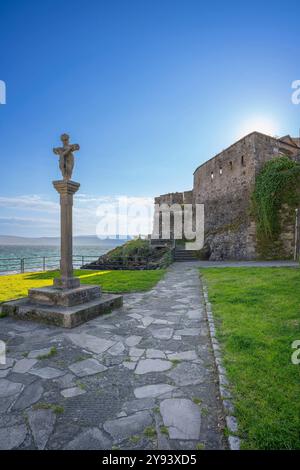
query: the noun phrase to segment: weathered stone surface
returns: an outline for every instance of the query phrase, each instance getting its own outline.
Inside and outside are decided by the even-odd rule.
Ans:
[[[171,328],[162,328],[160,329],[152,329],[151,332],[154,338],[160,339],[163,340],[167,340],[171,338],[173,334],[173,329]]]
[[[28,372],[37,362],[37,360],[35,359],[29,359],[26,358],[19,360],[14,366],[12,370],[14,372],[23,374],[24,373]]]
[[[16,396],[14,395],[10,395],[12,396],[6,397],[4,398],[0,397],[0,414],[3,413],[7,412],[14,402],[16,398]],[[1,424],[1,419],[0,422]],[[2,417],[1,418],[2,420]]]
[[[129,355],[134,358],[138,358],[142,356],[144,354],[145,350],[143,349],[132,347],[134,348],[130,348]]]
[[[3,428],[0,429],[0,450],[9,450],[18,448],[24,441],[27,435],[27,429],[25,425],[17,425],[19,426],[14,426]]]
[[[172,391],[175,390],[175,387],[171,385],[167,384],[156,384],[152,385],[147,385],[140,387],[136,388],[134,391],[136,398],[146,398],[151,397],[153,398],[158,397],[164,394]]]
[[[125,342],[126,342],[126,343],[129,347],[133,347],[140,343],[140,341],[143,339],[141,338],[143,337],[134,335],[129,337],[128,337]]]
[[[184,363],[180,363],[171,371],[167,374],[175,383],[176,385],[181,386],[189,385],[194,384],[194,385],[202,383],[205,379],[204,375],[205,371],[198,365],[196,364]]]
[[[82,394],[86,393],[86,391],[79,387],[73,387],[71,388],[65,389],[61,391],[62,396],[65,398],[70,398],[75,397]]]
[[[152,425],[152,419],[150,413],[147,411],[141,411],[129,416],[113,420],[106,421],[103,426],[106,432],[107,432],[113,437],[116,443],[140,433],[148,426]]]
[[[134,370],[136,366],[137,363],[132,361],[124,361],[123,364],[124,367],[130,370]]]
[[[7,369],[3,370],[0,370],[0,378],[4,378],[9,374],[11,369]]]
[[[13,367],[14,363],[15,363],[15,359],[14,359],[7,357],[6,360],[5,364],[0,364],[0,371],[2,370],[6,370],[12,367]]]
[[[67,450],[107,450],[111,448],[111,442],[105,435],[102,431],[95,427],[83,431],[71,441],[67,445],[65,448]]]
[[[198,357],[195,351],[193,350],[188,350],[190,351],[185,351],[181,352],[173,353],[167,355],[169,360],[185,360],[189,361],[196,360]]]
[[[192,320],[199,320],[201,316],[199,310],[189,310],[187,313],[188,318]]]
[[[121,307],[123,302],[123,296],[107,293],[96,299],[92,300],[86,303],[70,307],[55,305],[53,306],[41,304],[33,304],[29,298],[23,298],[16,300],[9,301],[3,304],[2,308],[4,313],[8,316],[17,319],[33,321],[44,323],[70,329],[78,326],[86,322],[102,315],[110,312],[114,309]],[[70,280],[73,282],[73,278]]]
[[[125,349],[125,347],[122,342],[118,342],[112,346],[108,351],[108,353],[114,356],[118,356],[118,355],[122,354]]]
[[[30,370],[29,373],[40,377],[44,379],[51,379],[56,378],[65,374],[66,372],[61,370],[50,367],[45,367],[38,369]]]
[[[113,346],[115,342],[103,338],[99,338],[85,333],[80,333],[78,334],[73,333],[66,335],[75,345],[93,352],[94,353],[98,354],[102,353]]]
[[[40,356],[48,356],[51,351],[51,347],[47,348],[45,348],[37,350],[34,350],[29,353],[28,356],[29,359],[35,359],[39,357]]]
[[[156,349],[147,349],[146,352],[146,357],[149,359],[158,359],[156,358],[165,359],[166,357],[166,356],[164,352]]]
[[[32,410],[28,412],[28,420],[33,436],[36,447],[40,450],[45,449],[46,445],[51,434],[53,430],[56,419],[56,415],[52,410],[48,409],[40,409],[38,410]]]
[[[169,434],[171,439],[194,440],[198,440],[200,436],[201,415],[199,406],[192,402],[191,400],[179,398],[175,398],[173,399],[165,399],[160,405],[160,410],[164,423],[164,425],[168,427]]]
[[[154,320],[155,319],[149,316],[145,316],[147,317],[143,317],[141,320],[144,327],[148,327],[151,323],[153,323]]]
[[[233,433],[237,433],[238,431],[238,424],[236,418],[233,416],[226,416],[226,424],[229,431],[229,432]]]
[[[96,374],[104,371],[108,368],[101,364],[95,359],[91,358],[93,359],[88,359],[74,363],[69,368],[73,373],[80,377],[82,377]]]
[[[69,307],[90,302],[91,301],[100,297],[101,293],[101,288],[97,285],[80,285],[74,288],[68,289],[58,289],[52,286],[47,286],[40,288],[33,288],[29,290],[29,297],[31,302],[36,304],[58,306],[56,305],[62,306]]]
[[[123,410],[125,410],[127,415],[140,411],[145,410],[151,409],[155,407],[155,400],[152,398],[141,398],[143,399],[138,399],[130,401],[125,403],[123,407]]]
[[[183,328],[185,329],[177,330],[176,333],[177,335],[182,336],[198,336],[200,333],[200,329],[198,328]]]
[[[230,449],[233,450],[240,450],[240,447],[241,443],[240,438],[234,436],[230,436],[228,437],[229,445]]]
[[[171,368],[172,367],[172,363],[168,361],[159,359],[147,359],[143,360],[140,360],[135,370],[135,374],[141,375],[144,374],[152,372],[160,372],[165,371]]]
[[[6,379],[0,379],[0,398],[8,397],[12,395],[14,395],[20,393],[23,388],[23,384],[19,383],[12,382]]]
[[[16,402],[14,403],[13,410],[23,410],[27,408],[38,401],[41,397],[44,391],[43,387],[39,384],[38,384],[34,382],[33,383],[27,386],[18,398]]]

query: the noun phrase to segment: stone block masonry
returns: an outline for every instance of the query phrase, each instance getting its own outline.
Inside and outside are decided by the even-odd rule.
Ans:
[[[253,260],[259,258],[256,236],[256,224],[251,215],[251,197],[255,184],[257,176],[266,162],[281,155],[286,155],[295,160],[300,160],[300,149],[299,140],[286,136],[280,139],[274,138],[257,132],[253,132],[232,145],[228,148],[198,167],[194,173],[193,189],[184,193],[170,193],[155,198],[155,204],[182,204],[187,203],[204,204],[205,216],[205,247],[202,254],[208,260]],[[281,237],[284,246],[283,257],[288,259],[293,257],[295,246],[295,222],[286,226],[283,222]]]

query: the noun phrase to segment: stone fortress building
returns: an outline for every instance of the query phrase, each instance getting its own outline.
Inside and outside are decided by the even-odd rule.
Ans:
[[[278,139],[258,132],[252,132],[198,167],[194,173],[193,189],[187,192],[166,194],[155,198],[155,204],[172,204],[197,203],[204,204],[205,218],[205,244],[201,254],[203,259],[216,260],[253,260],[260,257],[258,250],[256,236],[256,224],[250,212],[251,204],[251,195],[254,189],[256,178],[265,163],[275,157],[285,155],[300,162],[300,138],[293,138],[288,135]],[[282,258],[293,258],[295,251],[295,246],[299,237],[296,232],[296,214],[293,222],[286,223],[282,220],[280,236],[283,248]]]

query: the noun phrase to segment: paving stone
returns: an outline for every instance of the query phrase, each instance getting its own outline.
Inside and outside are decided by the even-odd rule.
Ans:
[[[99,338],[95,336],[84,333],[76,334],[72,333],[66,335],[75,345],[93,352],[94,353],[99,354],[105,351],[113,346],[115,342],[103,338]]]
[[[12,372],[19,373],[23,374],[29,371],[37,362],[37,360],[35,359],[29,359],[25,358],[20,360],[13,366]]]
[[[108,369],[107,368],[101,364],[95,359],[91,358],[93,359],[88,359],[74,363],[69,368],[73,373],[80,377],[82,377],[96,374],[104,371]]]
[[[70,398],[75,397],[79,395],[85,394],[86,392],[86,391],[79,387],[74,387],[66,389],[65,389],[61,391],[61,395],[65,398]]]
[[[138,399],[127,402],[123,405],[123,410],[125,410],[127,415],[130,414],[143,410],[152,409],[156,406],[155,401],[153,398],[141,398],[143,399]]]
[[[0,378],[4,378],[10,373],[11,369],[7,369],[3,370],[0,370]]]
[[[188,318],[192,320],[200,320],[201,316],[200,311],[198,310],[189,310],[187,313]]]
[[[41,397],[44,391],[42,385],[34,382],[33,383],[25,387],[24,391],[21,394],[16,401],[13,406],[13,410],[17,411],[18,410],[23,410],[27,408],[38,401]]]
[[[169,360],[184,360],[191,361],[199,358],[198,357],[198,356],[194,350],[189,350],[191,351],[187,351],[172,353],[167,355]]]
[[[158,397],[166,393],[171,392],[176,389],[175,388],[175,387],[171,385],[167,384],[155,384],[151,385],[147,385],[140,387],[136,388],[134,391],[134,395],[138,398],[146,398],[151,397],[153,398]]]
[[[142,319],[142,315],[133,313],[131,314],[128,315],[128,316],[134,319],[138,320]]]
[[[27,429],[25,425],[17,425],[19,426],[14,426],[2,428],[0,430],[0,450],[10,450],[18,448],[24,441],[27,435]]]
[[[165,359],[166,357],[165,353],[162,351],[155,349],[147,349],[146,352],[146,357],[149,359],[157,359],[155,358]]]
[[[171,368],[172,367],[172,363],[168,361],[159,359],[147,359],[143,360],[140,360],[135,370],[135,374],[141,375],[144,374],[152,372],[160,372],[165,371]]]
[[[133,347],[140,343],[140,342],[142,339],[142,337],[140,336],[132,335],[134,336],[130,336],[126,339],[125,343],[126,341],[126,343],[129,347]]]
[[[190,400],[181,398],[175,398],[173,399],[167,399],[161,402],[160,406],[160,410],[163,420],[165,426],[168,427],[169,435],[171,439],[194,440],[198,440],[200,436],[201,418],[200,407]]]
[[[178,330],[176,331],[176,335],[183,336],[198,336],[200,333],[200,329],[198,328],[183,328],[185,329]]]
[[[155,325],[171,325],[175,323],[167,320],[161,319],[157,319],[152,323]]]
[[[145,350],[146,349],[142,349],[133,347],[134,348],[130,348],[129,353],[129,355],[135,358],[139,358],[140,357],[144,354]]]
[[[41,409],[37,410],[32,410],[28,412],[28,420],[37,449],[41,450],[45,449],[46,445],[51,434],[53,430],[56,419],[56,415],[52,410],[48,409]]]
[[[40,356],[44,356],[50,354],[51,350],[51,347],[47,348],[45,348],[37,350],[32,350],[34,351],[29,352],[28,357],[30,359],[36,359]]]
[[[6,356],[6,360],[5,364],[0,364],[0,371],[3,370],[9,369],[9,368],[13,367],[14,363],[15,363],[15,359],[7,357]]]
[[[153,318],[149,316],[145,316],[147,317],[143,317],[141,320],[143,324],[144,327],[147,327],[154,322],[154,318]]]
[[[45,367],[43,368],[30,370],[29,373],[40,377],[44,379],[51,379],[56,378],[65,374],[67,372],[61,370],[50,367]]]
[[[203,368],[196,364],[184,363],[180,363],[171,371],[167,374],[175,383],[175,384],[179,386],[192,385],[203,383],[205,379],[205,372]]]
[[[66,375],[59,377],[53,381],[56,383],[61,387],[64,388],[69,388],[73,386],[74,386],[74,380],[77,378],[71,373],[67,373]]]
[[[125,361],[121,364],[123,364],[123,366],[130,370],[134,370],[136,366],[137,362],[129,361],[131,362],[127,361]]]
[[[103,426],[106,432],[107,432],[113,437],[114,441],[119,442],[132,436],[137,435],[143,432],[146,427],[152,425],[152,419],[150,413],[147,411],[141,411],[126,417],[113,420],[109,420],[105,422]]]
[[[154,338],[165,340],[167,340],[171,338],[174,330],[171,328],[162,328],[160,329],[152,329],[151,332]]]
[[[16,400],[16,395],[13,395],[8,397],[2,398],[0,396],[0,414],[5,413],[6,413]],[[2,425],[3,417],[4,416],[3,414],[0,418],[0,426]]]
[[[117,356],[123,353],[125,349],[125,347],[123,343],[122,342],[118,342],[110,348],[107,352],[110,354],[114,356]]]
[[[102,431],[95,427],[87,429],[81,432],[71,441],[65,446],[65,450],[107,450],[111,448],[111,441]]]
[[[0,379],[0,398],[8,397],[14,395],[15,395],[21,392],[23,388],[23,384],[22,383],[18,383],[12,382],[6,379]]]

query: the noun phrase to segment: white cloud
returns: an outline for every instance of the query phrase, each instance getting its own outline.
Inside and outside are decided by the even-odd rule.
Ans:
[[[24,196],[10,197],[4,197],[0,196],[0,207],[18,209],[28,209],[34,211],[58,212],[59,208],[59,203],[44,199],[40,196],[36,195],[22,195]]]
[[[153,198],[149,197],[106,196],[102,196],[83,194],[77,194],[74,199],[73,215],[74,213],[74,235],[111,235],[117,233],[135,235],[140,233],[147,234],[151,232],[153,216]],[[28,228],[32,227],[31,236],[59,235],[59,203],[38,195],[23,195],[14,197],[0,196],[0,233],[15,235],[22,235],[18,228],[26,227],[26,235],[28,235]],[[42,217],[34,215],[37,211],[42,213]]]

